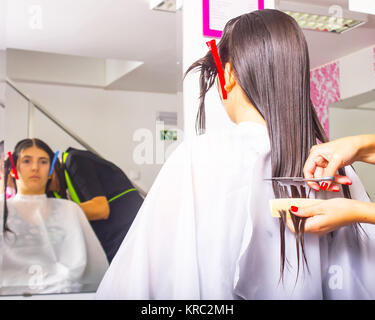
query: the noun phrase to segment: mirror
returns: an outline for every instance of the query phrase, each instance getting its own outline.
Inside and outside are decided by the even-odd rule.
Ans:
[[[26,138],[38,138],[47,143],[53,154],[58,151],[63,177],[51,179],[48,198],[21,198],[13,203],[15,186],[9,185],[9,227],[15,234],[9,233],[8,256],[0,258],[8,264],[9,277],[2,277],[0,294],[43,294],[77,292],[94,292],[116,251],[132,222],[138,209],[166,159],[183,139],[184,122],[187,130],[193,132],[198,96],[182,94],[182,66],[186,67],[207,52],[206,42],[209,38],[203,36],[196,12],[202,9],[200,1],[186,1],[184,43],[182,47],[182,11],[170,12],[149,9],[149,1],[81,0],[78,7],[76,0],[57,1],[1,0],[0,6],[0,141],[4,141],[4,155],[13,150],[19,141]],[[343,34],[304,30],[310,53],[312,100],[318,111],[319,117],[331,139],[346,135],[373,132],[373,97],[351,103],[348,99],[373,91],[374,35],[375,23],[374,16],[369,16],[366,24]],[[125,228],[119,228],[120,236],[107,243],[104,239],[119,226],[112,218],[115,212],[128,214]],[[327,8],[347,7],[347,0],[301,0],[300,3],[315,3]],[[27,264],[11,265],[15,254],[23,256],[22,250],[29,244],[33,244],[33,251],[29,247]],[[359,175],[371,195],[375,196],[373,184],[367,178],[374,175],[358,168]],[[338,103],[347,101],[355,111],[343,109]],[[56,199],[62,190],[68,191],[67,199]],[[221,107],[218,119],[229,120]],[[53,212],[55,223],[47,224]],[[121,179],[115,183],[111,172]],[[33,254],[39,246],[47,249]],[[34,217],[40,218],[41,223],[35,223]],[[189,108],[183,109],[183,101]],[[215,109],[209,111],[215,117]],[[97,207],[101,213],[95,216]],[[19,272],[16,277],[12,270]],[[355,127],[359,131],[349,131]]]
[[[8,253],[1,258],[8,264],[0,285],[0,294],[7,295],[82,292],[95,292],[105,271],[123,239],[146,195],[166,159],[183,139],[182,80],[182,10],[171,12],[150,10],[148,1],[99,1],[83,0],[78,4],[74,1],[45,1],[13,0],[1,2],[6,23],[6,37],[1,38],[0,69],[5,71],[1,78],[0,92],[5,96],[0,105],[0,141],[5,140],[4,152],[13,151],[18,141],[27,138],[38,138],[45,142],[53,152],[59,151],[58,161],[63,164],[63,153],[70,148],[62,172],[68,199],[62,200],[51,191],[47,199],[17,199],[18,194],[8,199],[9,216],[7,222],[16,235],[9,234]],[[22,250],[27,251],[21,263],[15,265],[14,258],[22,255]],[[32,217],[41,217],[42,223],[33,224]],[[35,249],[39,246],[50,248],[46,252]],[[96,215],[92,208],[104,214]],[[20,205],[21,200],[27,203],[26,207]],[[56,221],[50,224],[52,215]],[[75,202],[74,191],[79,200]],[[70,181],[70,189],[66,174]]]

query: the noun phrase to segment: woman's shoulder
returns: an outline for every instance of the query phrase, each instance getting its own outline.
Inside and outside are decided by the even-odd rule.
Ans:
[[[222,174],[252,170],[254,164],[260,156],[262,157],[270,152],[270,146],[267,128],[256,123],[240,123],[242,124],[226,128],[220,131],[210,131],[201,135],[186,137],[170,154],[159,173],[168,172],[169,175],[172,172],[178,174],[184,168],[191,167],[196,172],[204,171],[204,176],[218,174],[218,169]]]
[[[261,152],[266,152],[270,150],[270,146],[268,132],[266,127],[260,124],[252,122],[241,122],[239,125],[228,126],[221,130],[212,130],[200,135],[194,135],[186,137],[184,139],[173,151],[168,158],[170,162],[186,155],[186,153],[193,152],[205,153],[209,154],[215,150],[226,152],[237,147],[243,150],[246,149]]]
[[[76,203],[70,200],[59,198],[61,199],[53,198],[48,198],[48,201],[55,207],[59,207],[65,209],[69,212],[81,211],[81,207]]]
[[[193,137],[186,142],[192,153],[193,157],[216,158],[226,159],[224,158],[234,159],[238,157],[244,158],[249,157],[257,157],[258,154],[262,154],[270,152],[270,143],[267,129],[265,126],[251,122],[242,122],[242,123],[221,130],[217,130],[205,133],[205,134]]]

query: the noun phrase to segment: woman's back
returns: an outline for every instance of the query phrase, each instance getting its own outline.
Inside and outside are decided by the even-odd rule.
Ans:
[[[202,298],[209,297],[220,299],[232,299],[237,297],[232,293],[237,270],[237,261],[243,244],[251,234],[252,225],[249,213],[249,202],[253,187],[252,183],[254,172],[269,155],[269,140],[266,126],[251,122],[243,122],[230,129],[220,132],[208,133],[191,141],[191,164],[192,190],[196,222],[196,239],[197,255],[201,284],[200,291]]]

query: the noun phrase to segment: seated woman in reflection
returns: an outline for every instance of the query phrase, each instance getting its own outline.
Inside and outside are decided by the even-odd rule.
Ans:
[[[1,234],[0,259],[0,294],[22,294],[57,293],[95,290],[108,265],[104,252],[88,221],[80,207],[73,202],[65,199],[55,199],[47,198],[46,191],[49,185],[51,177],[49,173],[54,153],[44,142],[38,139],[25,139],[16,144],[12,157],[18,177],[17,180],[9,157],[5,162],[4,171],[4,190],[8,179],[12,179],[16,189],[16,195],[10,199],[3,197],[1,205],[3,213],[3,225]],[[61,167],[57,160],[52,174],[61,175]],[[65,190],[63,186],[60,191],[63,195]]]
[[[218,53],[224,69],[226,100],[224,94],[221,102],[216,90],[209,90],[217,80],[218,68],[210,51],[187,70],[200,70],[200,104],[197,122],[199,131],[204,133],[205,125],[204,103],[206,95],[216,99],[217,104],[211,103],[210,108],[224,108],[233,124],[220,132],[209,131],[200,136],[184,140],[167,160],[154,183],[122,244],[98,288],[97,298],[104,299],[375,299],[375,226],[364,224],[357,226],[349,225],[341,228],[332,234],[320,237],[303,232],[304,219],[291,215],[296,234],[286,228],[287,216],[281,211],[281,219],[271,216],[269,200],[276,198],[316,198],[323,199],[335,196],[368,201],[365,190],[352,168],[346,167],[341,176],[348,176],[353,181],[353,185],[345,185],[335,193],[286,187],[264,180],[273,177],[302,177],[304,165],[311,147],[319,141],[328,141],[310,99],[310,72],[308,48],[303,32],[293,18],[281,11],[265,9],[237,17],[227,22],[218,46]]]

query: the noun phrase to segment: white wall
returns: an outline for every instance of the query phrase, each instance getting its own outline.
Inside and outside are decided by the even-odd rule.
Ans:
[[[4,108],[0,106],[0,141],[3,141],[5,137],[5,126],[4,128],[5,122],[5,110]]]
[[[140,128],[145,128],[151,130],[154,141],[152,146],[154,150],[154,160],[156,156],[155,147],[160,135],[155,133],[155,120],[157,111],[173,111],[178,112],[178,126],[181,130],[183,126],[182,107],[182,93],[176,94],[167,94],[136,92],[112,91],[94,88],[76,87],[18,82],[17,86],[25,93],[35,101],[40,104],[104,157],[119,166],[129,176],[131,169],[140,172],[140,179],[133,181],[141,188],[148,192],[163,163],[137,165],[133,160],[133,149],[143,141],[133,141],[133,133]],[[11,89],[7,87],[7,133],[6,148],[10,150],[17,141],[27,136],[27,102]],[[79,147],[73,140],[50,123],[43,115],[38,111],[34,112],[33,135],[44,140],[55,150],[64,151],[68,146]]]
[[[5,83],[4,83],[6,76],[6,55],[5,50],[0,50],[0,103],[3,104],[4,104],[5,91]]]
[[[202,1],[184,1],[183,12],[183,71],[185,72],[190,65],[197,60],[202,57],[208,52],[208,48],[206,44],[212,38],[203,37],[202,32],[203,28],[202,15]],[[199,105],[199,73],[195,73],[187,76],[183,86],[184,98],[184,121],[185,137],[190,137],[195,134],[195,120]],[[206,127],[207,131],[216,130],[221,130],[223,127],[233,125],[226,112],[222,103],[216,86],[214,86],[207,95],[206,100]]]
[[[192,63],[207,53],[207,49],[204,38],[202,35],[202,1],[184,1],[183,9],[183,71],[185,72]],[[198,100],[199,92],[199,74],[198,73],[186,76],[183,86],[184,98],[183,96],[184,106],[184,125],[185,139],[195,135],[195,119],[199,104]],[[195,23],[191,23],[193,17],[195,17]]]
[[[4,0],[0,1],[0,50],[5,50],[6,46],[6,19],[7,5],[7,1],[2,1]]]
[[[340,65],[340,93],[341,99],[345,99],[357,95],[370,91],[375,89],[375,73],[374,66],[375,60],[374,47],[372,46],[359,51],[339,59]],[[374,38],[374,44],[375,42],[375,36]]]
[[[7,76],[12,79],[22,81],[28,81],[46,83],[51,83],[75,85],[80,85],[90,87],[106,86],[105,76],[106,72],[106,63],[105,59],[75,56],[25,50],[7,49]]]
[[[373,104],[373,110],[362,110],[350,109],[348,110],[340,108],[329,108],[330,116],[330,135],[332,140],[342,137],[363,134],[375,134],[375,101]],[[375,166],[362,163],[355,163],[354,166],[362,182],[373,201],[375,201]]]
[[[0,81],[3,81],[5,79],[6,69],[6,54],[5,50],[0,50]]]
[[[346,99],[375,90],[375,72],[374,65],[375,61],[374,46],[371,46],[339,59],[340,67],[340,93],[341,99],[344,104]],[[372,110],[346,109],[331,107],[329,108],[330,130],[330,137],[332,140],[341,137],[362,134],[375,134],[375,101],[367,104],[365,108],[372,107]],[[362,163],[355,163],[354,166],[360,178],[373,201],[375,201],[375,166]]]
[[[18,141],[27,137],[28,131],[28,104],[26,100],[7,85],[6,84],[5,91],[5,105],[6,105],[4,118],[6,119],[5,124],[5,150],[9,151],[13,150],[15,145]]]
[[[1,106],[5,104],[5,82],[4,84],[5,76],[5,59],[6,55],[4,50],[0,50],[0,141],[4,140],[5,128],[5,109]]]

